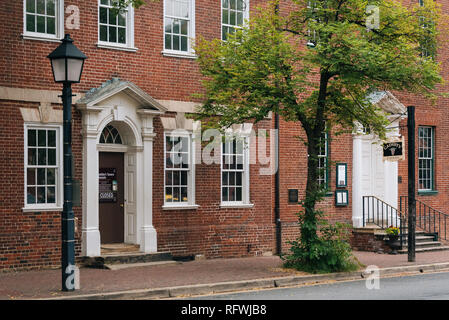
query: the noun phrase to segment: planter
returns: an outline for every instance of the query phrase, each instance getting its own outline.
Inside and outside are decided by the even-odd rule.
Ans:
[[[399,238],[399,235],[388,235],[388,237],[387,241],[386,241],[388,245],[391,249],[392,250],[391,254],[396,254],[398,253],[397,250],[400,249],[401,245]]]

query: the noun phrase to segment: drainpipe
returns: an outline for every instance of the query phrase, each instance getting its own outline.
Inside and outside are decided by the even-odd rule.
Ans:
[[[279,170],[280,172],[279,159],[279,139],[280,141],[279,134],[279,114],[275,112],[275,121],[276,139],[275,144],[276,142],[275,166],[276,170],[275,177],[275,200],[274,213],[275,217],[276,235],[276,253],[281,256],[282,252],[282,235],[280,215],[280,177]]]

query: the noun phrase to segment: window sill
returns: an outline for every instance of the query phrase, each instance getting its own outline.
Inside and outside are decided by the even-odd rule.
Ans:
[[[163,205],[162,208],[164,210],[194,210],[198,208],[200,206],[198,205],[191,205],[185,204],[187,205]]]
[[[163,56],[180,58],[191,59],[195,59],[198,57],[194,54],[189,52],[175,51],[173,51],[163,50],[162,53]]]
[[[43,207],[39,208],[35,207],[24,207],[26,208],[22,208],[22,212],[61,212],[63,211],[63,207]]]
[[[135,52],[139,49],[138,48],[125,46],[121,46],[104,43],[97,43],[97,48],[110,49],[114,50],[118,50],[130,52]]]
[[[56,42],[60,43],[61,41],[61,39],[51,36],[46,37],[45,35],[39,36],[41,35],[34,35],[26,34],[22,34],[21,36],[23,40],[32,40],[43,41]]]
[[[426,196],[429,195],[437,195],[438,193],[438,191],[436,190],[418,190],[418,195]]]
[[[227,208],[232,208],[230,209],[239,208],[250,208],[254,207],[254,205],[253,203],[245,204],[241,203],[237,204],[233,204],[224,203],[220,204],[220,208],[226,209]]]

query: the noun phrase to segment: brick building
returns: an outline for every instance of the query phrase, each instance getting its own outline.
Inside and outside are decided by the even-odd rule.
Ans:
[[[100,256],[103,243],[133,243],[144,253],[169,252],[175,257],[202,254],[209,258],[267,254],[276,253],[277,241],[276,209],[280,212],[281,240],[286,251],[286,241],[298,236],[297,213],[302,207],[288,199],[297,189],[299,200],[303,196],[306,176],[306,157],[304,145],[296,137],[303,135],[300,125],[279,120],[279,198],[278,202],[272,161],[255,161],[260,146],[250,132],[275,129],[275,117],[267,118],[256,125],[244,124],[233,128],[244,140],[235,140],[219,146],[211,164],[204,162],[204,149],[195,137],[199,124],[185,118],[184,114],[194,112],[196,104],[191,94],[201,91],[200,76],[190,40],[200,35],[208,39],[223,38],[265,0],[236,1],[184,0],[164,0],[148,3],[137,11],[131,8],[117,16],[112,13],[109,0],[88,1],[50,0],[24,0],[0,2],[2,53],[0,59],[0,268],[32,268],[60,264],[60,213],[62,209],[62,125],[61,87],[54,83],[47,55],[54,50],[65,33],[70,33],[77,47],[87,55],[81,82],[74,85],[73,128],[74,178],[79,188],[78,200],[74,207],[76,218],[76,256]],[[323,166],[329,160],[342,164],[337,184],[336,165],[319,178],[330,186],[330,194],[321,204],[330,220],[347,222],[362,227],[362,196],[376,196],[397,209],[400,196],[406,194],[407,162],[383,162],[380,149],[372,144],[374,137],[360,129],[357,133],[328,137],[326,149],[322,150]],[[423,143],[431,141],[431,159],[421,156],[420,198],[444,212],[449,200],[445,192],[449,185],[446,175],[449,169],[443,162],[449,150],[444,143],[449,127],[445,124],[447,99],[440,99],[435,106],[420,97],[385,93],[377,98],[379,103],[396,107],[391,113],[393,135],[407,135],[402,128],[404,105],[417,105],[417,130]],[[222,159],[238,160],[230,164]],[[264,155],[273,156],[272,148]],[[270,138],[267,143],[270,147],[274,141]],[[337,198],[344,203],[336,205]]]

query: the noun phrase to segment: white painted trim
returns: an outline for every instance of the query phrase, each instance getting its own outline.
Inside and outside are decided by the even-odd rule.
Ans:
[[[247,4],[243,19],[244,19],[243,23],[243,27],[247,27],[248,25],[250,14],[250,0],[244,0]],[[223,30],[222,32],[223,26],[223,2],[224,1],[220,0],[220,37],[222,41],[226,41],[224,40],[223,39]]]
[[[195,204],[196,205],[168,205],[166,204],[162,206],[163,211],[164,210],[193,210],[199,208],[199,205]]]
[[[63,205],[63,137],[62,126],[63,125],[30,123],[25,122],[24,125],[24,183],[24,206],[22,209],[23,212],[52,211],[58,211]],[[27,171],[28,165],[27,161],[28,157],[28,129],[51,129],[56,129],[57,140],[56,155],[57,162],[56,167],[57,169],[55,175],[56,188],[55,192],[56,202],[55,204],[27,204]]]
[[[63,207],[45,207],[41,208],[22,208],[22,212],[26,213],[33,212],[61,212],[63,211]]]
[[[56,42],[60,42],[64,35],[64,0],[56,0],[56,6],[57,6],[55,14],[56,18],[55,27],[56,35],[51,35],[44,33],[34,32],[30,32],[26,30],[26,0],[23,0],[23,20],[22,18],[23,25],[23,29],[22,38],[26,40],[35,40]]]
[[[253,208],[254,206],[254,204],[252,203],[245,204],[241,203],[235,203],[237,204],[224,202],[220,204],[220,208],[225,209],[230,208],[228,209],[241,208],[247,209],[248,208]]]
[[[190,24],[188,36],[188,51],[175,50],[171,50],[165,49],[165,25],[166,9],[165,11],[166,5],[166,0],[163,0],[163,24],[162,45],[162,49],[163,47],[162,54],[165,56],[177,57],[182,58],[196,58],[196,56],[193,49],[192,44],[194,42],[196,33],[195,28],[195,10],[196,12],[195,0],[190,0],[190,21],[189,19]]]
[[[100,48],[120,50],[136,52],[138,49],[134,47],[134,8],[130,4],[127,9],[126,30],[126,44],[115,43],[106,41],[100,41],[100,8],[101,0],[98,0],[97,11],[97,37],[98,41],[96,45]]]

